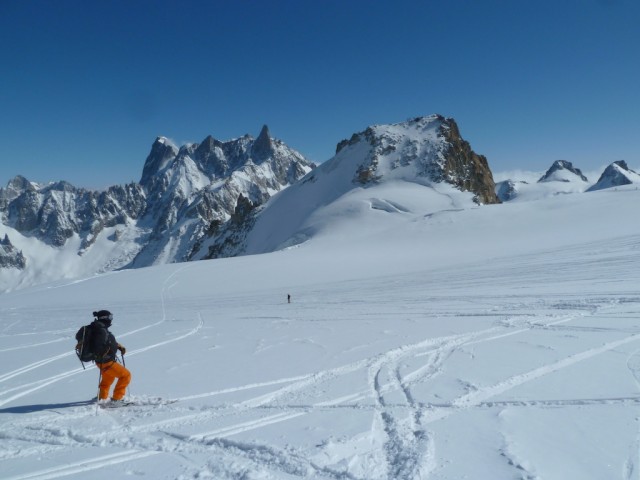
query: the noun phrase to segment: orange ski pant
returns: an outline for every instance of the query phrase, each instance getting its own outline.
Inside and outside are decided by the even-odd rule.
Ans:
[[[114,361],[101,364],[96,364],[101,372],[101,380],[99,386],[99,398],[104,400],[108,398],[110,388],[116,378],[119,379],[118,380],[114,389],[112,398],[115,400],[121,400],[125,395],[126,389],[131,380],[131,373],[124,366]]]

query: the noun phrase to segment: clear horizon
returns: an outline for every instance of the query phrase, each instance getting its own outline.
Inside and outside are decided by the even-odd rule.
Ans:
[[[221,2],[117,1],[99,5],[74,0],[57,1],[5,1],[0,4],[0,58],[5,72],[0,81],[0,121],[4,128],[4,147],[0,164],[0,187],[19,174],[35,182],[65,180],[79,187],[98,188],[139,180],[150,147],[157,136],[167,136],[177,143],[200,142],[210,134],[222,142],[248,133],[256,137],[264,123],[273,135],[318,164],[332,157],[338,142],[374,124],[398,123],[412,117],[437,113],[456,119],[462,135],[476,152],[486,156],[493,172],[518,170],[544,171],[557,159],[566,159],[585,172],[598,170],[616,160],[624,160],[635,170],[640,164],[639,80],[640,4],[629,0],[585,0],[522,2],[464,0],[443,3],[402,0],[397,2],[333,1]]]

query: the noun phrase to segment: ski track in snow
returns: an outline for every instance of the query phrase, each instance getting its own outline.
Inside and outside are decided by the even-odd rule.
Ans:
[[[127,462],[142,458],[151,456],[160,453],[155,451],[139,451],[131,450],[102,456],[68,465],[40,470],[32,473],[21,475],[6,477],[5,480],[46,480],[58,478],[78,473],[86,473],[98,469],[115,465],[119,463]]]
[[[583,305],[555,305],[556,310],[572,310],[572,312],[549,318],[532,315],[509,319],[479,330],[422,340],[390,349],[340,366],[307,374],[236,386],[177,398],[178,404],[158,406],[156,410],[145,410],[145,406],[110,412],[116,421],[122,421],[127,435],[122,439],[112,439],[112,432],[76,434],[63,426],[72,418],[95,417],[95,408],[79,407],[60,416],[49,412],[31,417],[19,418],[0,434],[0,438],[22,442],[32,446],[5,454],[14,457],[32,458],[65,447],[114,447],[121,451],[59,466],[8,477],[7,480],[45,480],[79,474],[160,454],[201,455],[243,459],[258,468],[295,478],[366,479],[375,478],[401,480],[426,479],[438,466],[436,458],[437,442],[429,428],[433,423],[473,408],[518,408],[624,404],[639,405],[640,399],[633,397],[591,399],[504,401],[491,399],[517,387],[628,344],[640,341],[640,333],[632,330],[565,325],[586,315],[594,318],[605,304],[596,305],[585,315]],[[440,376],[449,357],[467,347],[494,342],[535,330],[546,331],[589,332],[614,331],[628,336],[578,352],[542,366],[507,377],[495,384],[479,386],[444,403],[423,402],[414,394],[413,388]],[[302,418],[315,412],[350,409],[371,412],[373,418],[371,435],[382,440],[382,446],[377,455],[383,462],[383,471],[370,471],[370,477],[361,477],[344,468],[318,464],[305,452],[252,441],[233,440],[228,438],[276,424]],[[321,386],[357,372],[366,374],[368,388],[313,403],[297,403],[290,401]],[[84,370],[77,368],[48,376],[0,391],[0,407]],[[212,405],[196,411],[181,405],[200,399],[278,386],[274,390],[247,398],[233,405]],[[66,352],[15,369],[0,375],[0,384],[72,355]],[[185,339],[198,333],[205,324],[199,312],[197,324],[183,334],[133,350],[127,355],[136,355]],[[165,280],[160,297],[162,318],[159,322],[127,332],[121,336],[133,335],[166,322],[166,297],[180,268]],[[630,451],[624,474],[625,479],[637,478],[640,432]],[[640,360],[637,352],[628,358],[627,365],[640,390]],[[181,428],[199,426],[226,419],[232,421],[212,429],[200,429],[195,433],[180,433]],[[417,361],[410,370],[402,371],[406,360]],[[503,455],[511,464],[516,461],[504,450]],[[47,428],[38,427],[46,414]],[[505,316],[494,312],[493,317]]]
[[[301,457],[278,448],[227,441],[228,437],[303,416],[317,409],[340,408],[342,403],[359,401],[372,396],[375,402],[373,409],[385,434],[384,454],[387,464],[386,478],[401,479],[426,478],[434,466],[435,444],[426,428],[428,424],[464,409],[476,407],[486,408],[519,404],[515,402],[489,402],[490,398],[522,384],[620,346],[640,339],[640,335],[636,334],[563,359],[555,363],[507,379],[500,383],[475,390],[444,405],[421,404],[415,400],[411,392],[411,386],[437,375],[443,363],[455,349],[470,345],[493,341],[535,328],[548,328],[570,321],[575,317],[564,317],[544,325],[537,323],[508,332],[498,333],[506,327],[493,327],[480,331],[436,339],[429,339],[410,345],[406,345],[348,365],[312,374],[249,385],[182,398],[182,401],[283,383],[288,383],[285,387],[245,400],[229,410],[236,414],[240,411],[262,409],[276,400],[320,383],[330,381],[338,376],[367,369],[370,380],[370,391],[357,392],[343,399],[290,408],[285,405],[272,407],[282,411],[253,420],[235,423],[228,426],[189,435],[170,432],[169,428],[189,423],[196,424],[225,412],[216,410],[188,414],[150,423],[140,427],[128,426],[128,433],[151,432],[162,428],[167,437],[199,447],[202,451],[219,450],[259,462],[271,456],[270,467],[277,463],[281,472],[302,478],[312,472],[325,478],[357,478],[346,473],[320,467]],[[62,467],[42,470],[26,475],[10,477],[16,480],[57,478],[161,453],[140,443],[136,449],[98,457]],[[424,357],[426,361],[417,369],[402,375],[398,366],[402,359],[409,356]],[[79,439],[68,436],[64,441],[70,445],[87,443],[102,444],[109,434],[102,434]],[[622,402],[639,403],[635,398],[602,400],[578,399],[573,404],[579,405],[597,402]],[[521,406],[571,405],[572,401],[534,401],[529,403],[519,402]],[[403,400],[400,404],[387,401],[385,396],[400,391]],[[40,362],[6,374],[0,380],[18,375],[25,369],[37,368]],[[197,332],[203,326],[201,320],[193,330],[172,341],[183,339]],[[132,353],[140,353],[170,342],[162,342],[139,349]],[[82,370],[77,369],[49,379],[55,381]],[[46,359],[46,363],[67,355]],[[356,404],[343,408],[364,408]],[[633,471],[634,465],[630,462],[628,471]],[[78,415],[92,415],[84,410]],[[21,440],[28,441],[29,436],[25,434]]]
[[[625,464],[623,476],[624,480],[640,479],[640,417],[635,418],[636,427],[638,431],[634,442],[629,447],[629,453],[628,458]],[[635,350],[627,359],[627,366],[639,390],[640,390],[640,350]]]

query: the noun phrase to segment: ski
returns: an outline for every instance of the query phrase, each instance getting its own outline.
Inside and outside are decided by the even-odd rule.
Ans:
[[[99,402],[98,406],[104,409],[114,409],[135,406],[144,407],[155,406],[159,406],[171,404],[179,401],[175,399],[165,399],[158,397],[154,397],[152,398],[131,398],[120,401],[113,401]]]

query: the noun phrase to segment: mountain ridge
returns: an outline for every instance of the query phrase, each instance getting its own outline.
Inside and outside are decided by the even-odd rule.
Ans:
[[[96,191],[76,187],[64,181],[38,184],[18,175],[0,190],[0,237],[7,237],[0,255],[6,259],[1,290],[50,280],[168,263],[260,253],[300,245],[339,226],[348,219],[360,216],[373,224],[380,221],[380,228],[371,228],[371,232],[385,232],[385,223],[415,215],[434,216],[439,210],[456,211],[507,201],[526,199],[531,185],[521,182],[495,183],[486,158],[474,152],[453,119],[434,114],[392,124],[372,125],[337,144],[334,157],[317,166],[273,136],[265,124],[256,138],[247,135],[223,142],[209,135],[201,142],[178,146],[166,137],[157,136],[144,163],[139,182]],[[557,161],[546,174],[543,196],[538,191],[530,198],[585,191],[589,182],[570,162]],[[401,182],[406,193],[389,195],[389,186]],[[15,256],[19,251],[24,261]]]
[[[326,230],[328,222],[341,221],[347,211],[367,209],[410,212],[413,208],[402,206],[406,199],[372,199],[379,187],[392,182],[401,182],[407,186],[418,185],[422,189],[415,189],[415,195],[422,200],[414,202],[416,209],[429,209],[428,202],[445,208],[451,203],[456,208],[487,203],[499,203],[494,191],[495,186],[486,158],[476,155],[461,137],[454,121],[438,114],[410,119],[401,123],[371,126],[338,143],[335,156],[322,164],[298,182],[280,193],[243,221],[244,235],[228,232],[209,245],[205,259],[223,256],[264,253],[301,244]],[[448,198],[456,196],[444,205],[438,200],[438,196]],[[467,200],[460,199],[461,193]]]
[[[112,186],[100,192],[76,187],[64,181],[38,184],[18,175],[9,181],[6,188],[0,188],[0,234],[4,233],[10,245],[19,244],[26,257],[25,263],[10,258],[8,245],[0,253],[4,265],[32,272],[24,275],[14,273],[6,276],[23,277],[38,275],[44,278],[55,278],[55,273],[44,275],[41,270],[60,270],[60,276],[82,275],[87,267],[94,273],[178,261],[189,260],[195,246],[210,233],[212,224],[230,221],[241,197],[250,198],[255,205],[265,202],[273,193],[287,187],[316,166],[280,140],[270,138],[266,124],[257,139],[247,135],[224,142],[208,137],[200,144],[188,144],[178,147],[166,137],[157,137],[144,164],[139,183]],[[37,265],[29,261],[31,255],[38,258]],[[97,242],[101,244],[98,250],[94,247]],[[82,267],[82,262],[91,266]]]

